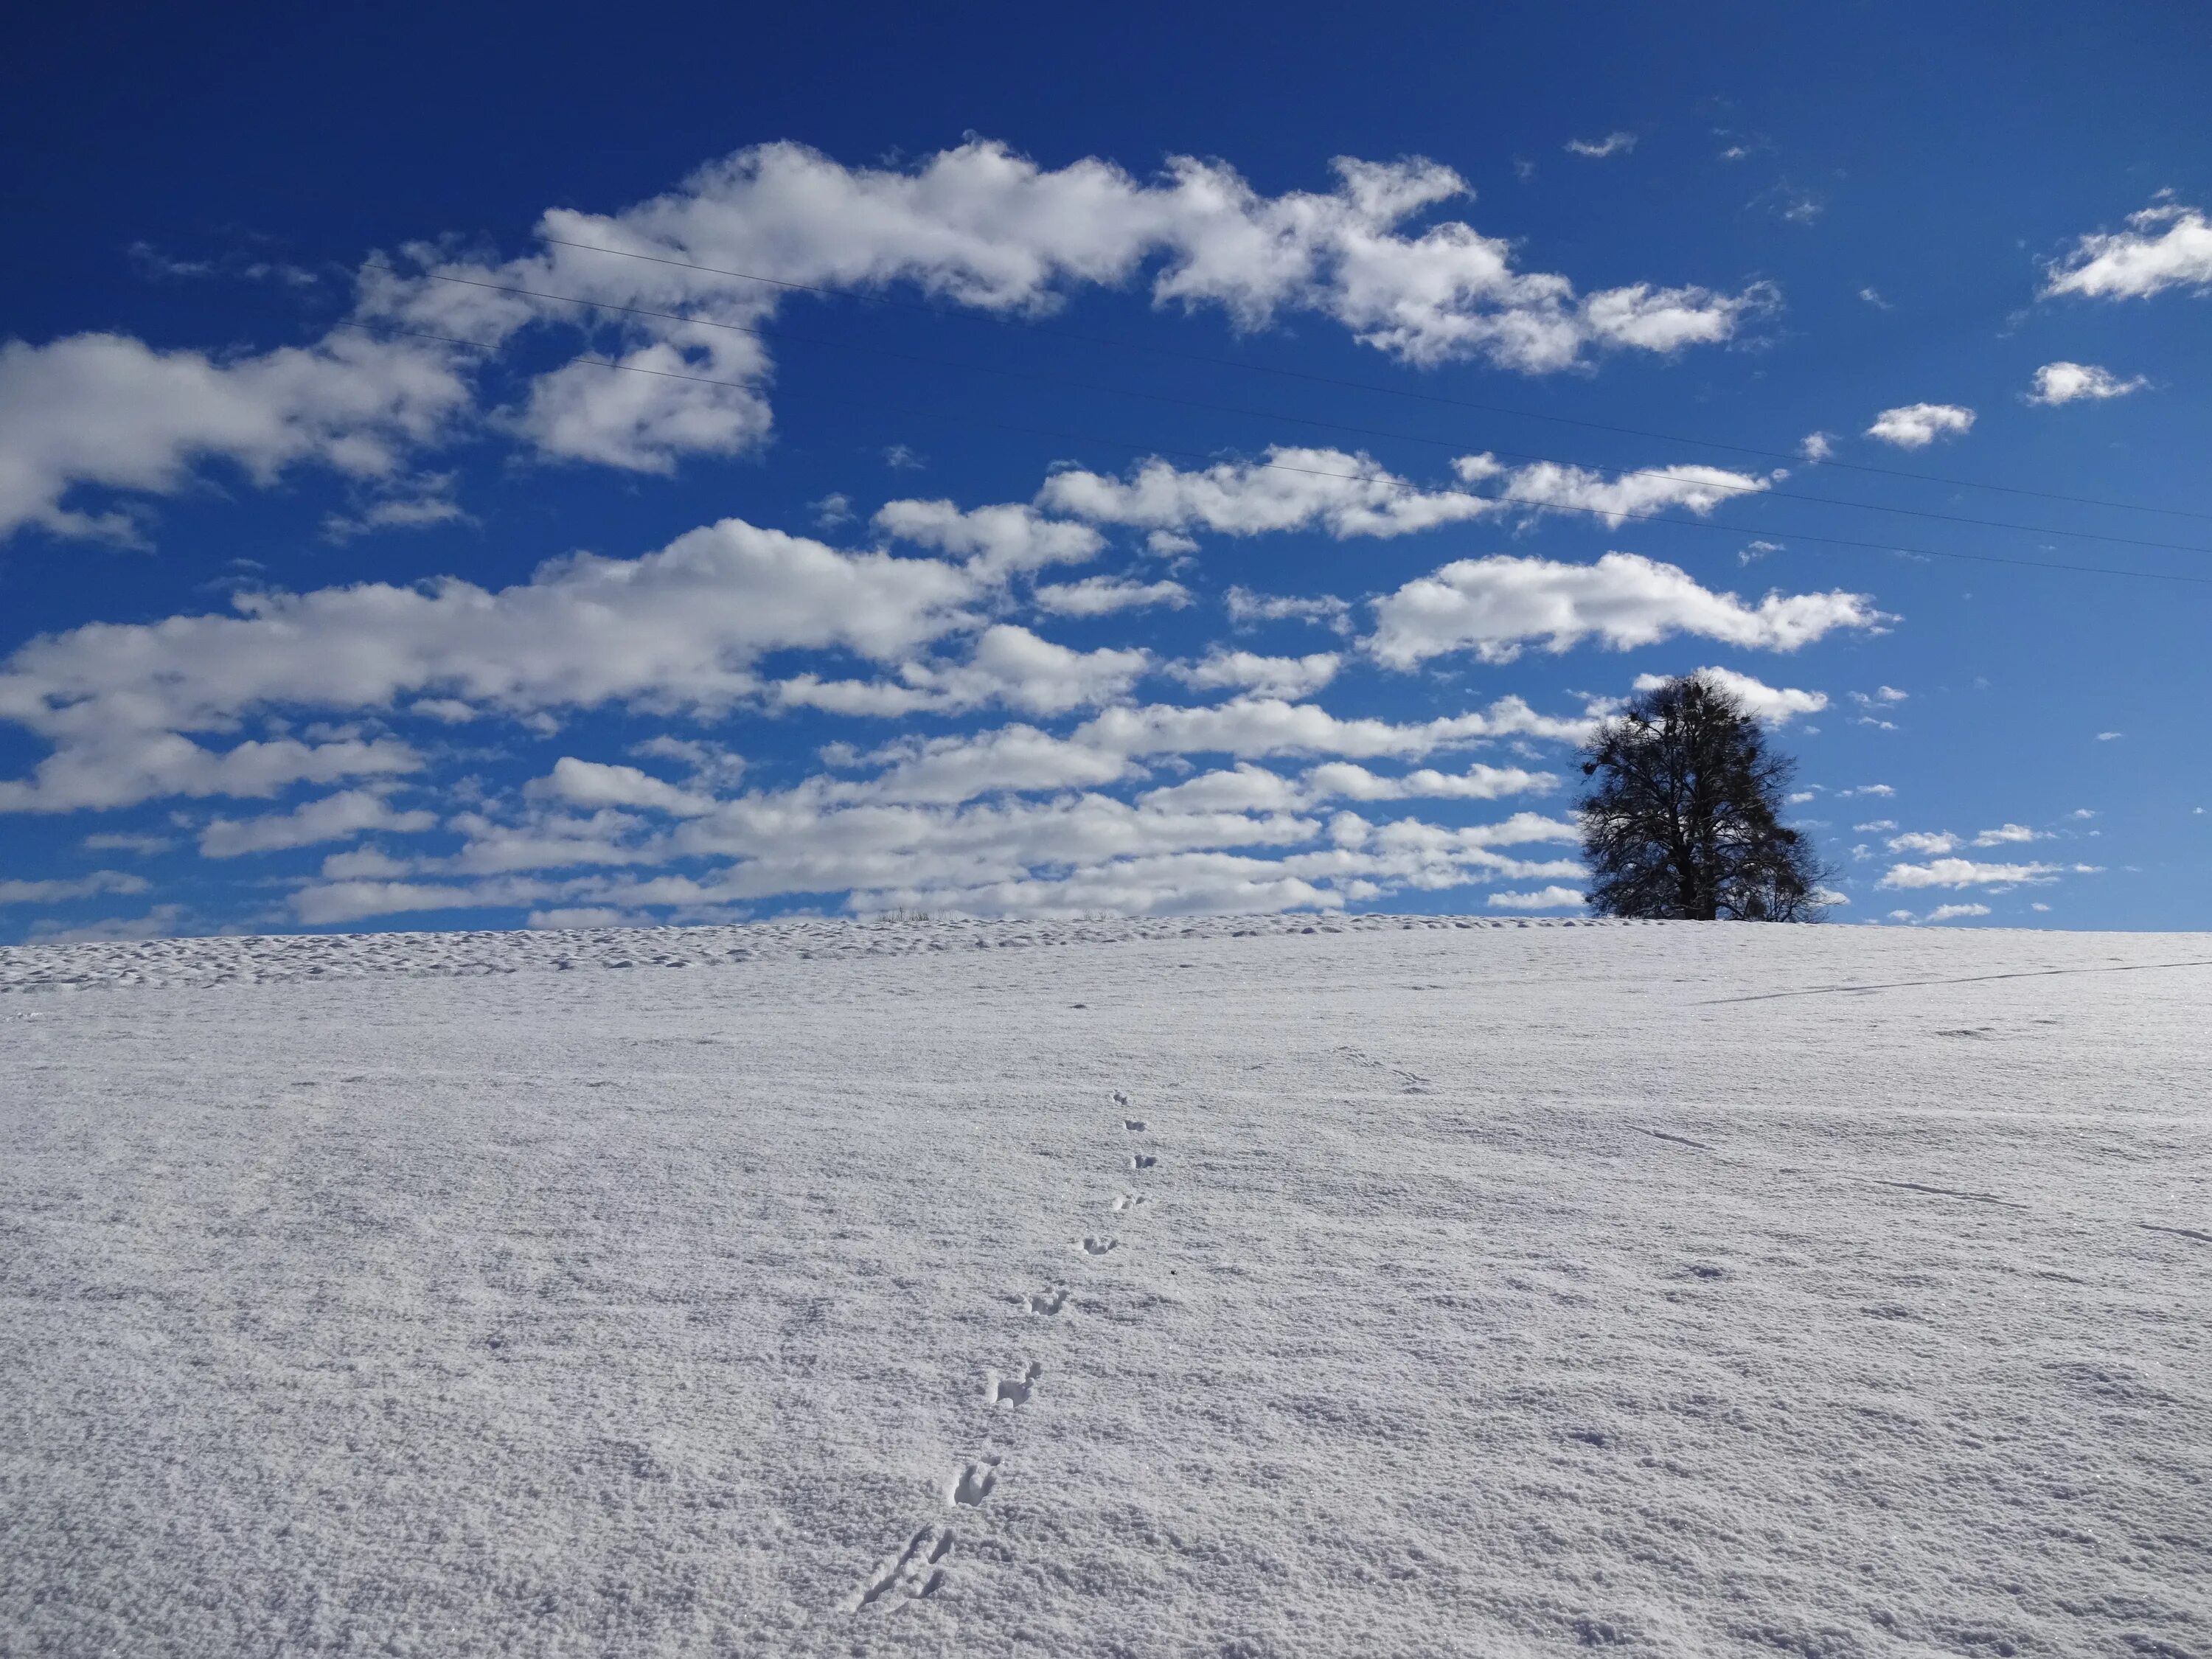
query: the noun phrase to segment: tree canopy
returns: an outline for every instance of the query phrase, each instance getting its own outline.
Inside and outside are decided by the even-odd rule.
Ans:
[[[1796,762],[1771,746],[1766,732],[1739,697],[1711,676],[1695,674],[1669,680],[1635,696],[1621,714],[1606,721],[1582,748],[1583,773],[1590,784],[1578,801],[1584,860],[1592,873],[1588,902],[1598,914],[1638,918],[1804,921],[1820,920],[1830,900],[1822,887],[1827,874],[1811,844],[1781,820]]]

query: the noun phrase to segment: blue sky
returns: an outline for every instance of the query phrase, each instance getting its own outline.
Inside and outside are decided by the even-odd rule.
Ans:
[[[1842,921],[2146,928],[2212,927],[2206,750],[2212,147],[2200,104],[2212,28],[2187,5],[1979,10],[1866,6],[1418,8],[1356,26],[1340,14],[1127,9],[1108,27],[1025,11],[658,14],[649,42],[544,9],[229,10],[220,21],[49,14],[4,72],[11,259],[0,293],[0,939],[306,928],[507,927],[924,908],[999,915],[1323,908],[1572,914],[1572,743],[1643,678],[1709,666],[1735,676],[1802,763],[1800,812],[1839,870]]]

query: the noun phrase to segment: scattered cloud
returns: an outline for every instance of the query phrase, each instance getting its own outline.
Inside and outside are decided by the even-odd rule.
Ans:
[[[0,879],[0,905],[47,904],[103,895],[128,895],[147,891],[149,884],[144,878],[129,872],[102,870],[76,878],[54,879]]]
[[[1991,914],[1990,907],[1979,903],[1947,903],[1937,907],[1927,914],[1923,920],[1926,923],[1937,924],[1960,919],[1985,916]]]
[[[1298,621],[1324,625],[1337,632],[1347,634],[1352,631],[1351,605],[1334,596],[1290,596],[1261,594],[1239,586],[1231,586],[1225,596],[1225,605],[1232,623],[1243,628],[1273,621]]]
[[[1588,158],[1602,158],[1633,151],[1638,141],[1637,134],[1624,131],[1615,131],[1597,140],[1571,139],[1563,146],[1567,153]]]
[[[1173,580],[1144,583],[1101,575],[1066,584],[1040,584],[1032,590],[1031,598],[1040,607],[1054,614],[1075,617],[1094,617],[1128,609],[1163,605],[1181,609],[1192,603],[1188,590]]]
[[[2048,838],[2047,834],[2026,826],[2007,823],[1998,827],[1979,832],[1974,838],[1972,844],[1978,848],[2007,844],[2028,842]]]
[[[1875,288],[1869,286],[1858,289],[1858,297],[1864,302],[1875,308],[1885,311],[1893,309],[1892,304]]]
[[[1457,561],[1376,601],[1376,627],[1364,646],[1386,666],[1409,670],[1436,656],[1468,649],[1489,664],[1511,661],[1532,641],[1557,654],[1591,637],[1616,650],[1648,645],[1677,634],[1692,634],[1747,648],[1790,651],[1839,629],[1875,629],[1887,621],[1866,596],[1838,591],[1790,596],[1771,593],[1755,605],[1704,587],[1680,568],[1630,553],[1610,552],[1589,566],[1504,555]]]
[[[1893,866],[1878,884],[1884,888],[1899,889],[2004,884],[2049,881],[2068,872],[2068,866],[2039,863],[2006,864],[1980,863],[1960,858],[1942,858],[1926,864],[1901,863]],[[2094,873],[2092,867],[2078,865],[2070,867],[2076,873]]]
[[[2022,395],[2025,402],[2036,406],[2054,406],[2081,399],[2104,400],[2128,395],[2149,385],[2148,378],[2141,374],[2124,379],[2101,367],[2058,361],[2041,366],[2036,370],[2033,391]]]
[[[351,838],[365,833],[416,834],[436,827],[437,815],[426,810],[395,811],[380,791],[356,788],[307,802],[290,811],[239,820],[215,817],[200,831],[198,845],[202,857],[222,859]]]
[[[1893,831],[1898,828],[1897,821],[1887,817],[1858,823],[1853,826],[1854,831],[1861,833],[1878,833]]]
[[[1297,658],[1266,656],[1216,647],[1197,663],[1175,665],[1167,672],[1187,685],[1200,690],[1229,690],[1295,701],[1309,696],[1328,684],[1337,675],[1341,659],[1336,653],[1316,653]]]
[[[1834,441],[1832,434],[1817,431],[1808,434],[1801,441],[1798,448],[1800,455],[1807,460],[1816,464],[1832,458],[1834,453]]]
[[[2125,737],[2125,732],[2115,730],[2100,731],[2096,735],[2096,740],[2101,742],[2108,742],[2120,739]]]
[[[1764,723],[1777,726],[1785,725],[1799,715],[1819,713],[1828,706],[1828,697],[1821,692],[1771,687],[1755,678],[1728,669],[1707,666],[1693,672],[1722,684]],[[1668,682],[1669,676],[1649,672],[1637,677],[1632,688],[1638,692],[1654,690]],[[1811,799],[1810,791],[1803,798]]]
[[[2212,223],[2202,210],[2163,201],[2130,216],[2125,231],[2084,234],[2071,252],[2050,264],[2042,292],[2045,296],[2068,295],[2105,299],[2146,298],[2173,287],[2189,287],[2201,292],[2212,288]]]
[[[1972,428],[1977,416],[1972,410],[1957,405],[1922,403],[1883,410],[1866,430],[1867,435],[1902,448],[1917,449],[1926,447],[1941,437],[1963,434]]]
[[[1577,890],[1553,884],[1538,890],[1511,892],[1492,892],[1486,896],[1486,903],[1493,908],[1527,911],[1582,907],[1585,901],[1583,894]]]

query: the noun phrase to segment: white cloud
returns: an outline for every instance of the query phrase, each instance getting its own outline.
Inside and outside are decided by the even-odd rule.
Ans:
[[[240,820],[215,817],[199,833],[199,851],[204,857],[221,859],[344,839],[372,831],[398,834],[421,833],[436,826],[436,815],[425,810],[397,811],[375,790],[352,789],[306,802],[291,811]]]
[[[1963,918],[1985,916],[1991,914],[1990,907],[1978,903],[1948,903],[1937,907],[1927,914],[1923,920],[1929,923],[1939,923]]]
[[[1887,844],[1891,851],[1924,854],[1942,854],[1954,852],[1960,844],[1957,836],[1943,832],[1908,832],[1891,837]]]
[[[1103,538],[1086,526],[1046,519],[1026,505],[994,505],[963,511],[948,501],[901,500],[889,502],[874,515],[873,524],[880,532],[969,561],[979,574],[995,578],[1019,570],[1031,570],[1052,564],[1088,561],[1103,547]]]
[[[1066,584],[1040,584],[1032,590],[1031,598],[1042,609],[1054,614],[1077,617],[1095,617],[1124,610],[1164,605],[1180,610],[1191,603],[1189,592],[1181,583],[1165,580],[1147,584],[1100,575]]]
[[[2027,826],[2007,823],[1996,828],[1982,831],[1974,838],[1973,846],[1981,847],[2013,843],[2023,843],[2047,838],[2045,834]]]
[[[2141,375],[2124,379],[2100,367],[2060,361],[2041,366],[2036,370],[2033,391],[2024,395],[2024,400],[2033,405],[2053,406],[2084,398],[2100,400],[2125,396],[2149,385],[2148,377]]]
[[[1200,690],[1233,690],[1294,701],[1322,689],[1334,678],[1342,660],[1336,653],[1314,653],[1297,658],[1266,656],[1215,646],[1199,663],[1174,665],[1168,672],[1186,684]]]
[[[1799,453],[1807,460],[1817,463],[1831,459],[1834,452],[1834,441],[1832,434],[1817,431],[1807,435],[1799,444]]]
[[[1588,158],[1602,158],[1632,151],[1638,142],[1638,135],[1629,131],[1615,131],[1598,140],[1570,139],[1564,146],[1566,152]]]
[[[616,908],[586,906],[531,911],[526,919],[526,927],[538,930],[595,929],[640,925],[635,915]]]
[[[1745,705],[1754,716],[1770,726],[1784,726],[1799,714],[1819,713],[1828,706],[1828,697],[1820,692],[1771,687],[1752,677],[1723,668],[1707,667],[1694,671],[1698,675],[1719,684]],[[1650,673],[1638,676],[1632,688],[1639,692],[1655,690],[1668,682],[1670,676]]]
[[[1315,805],[1332,799],[1365,801],[1413,799],[1492,799],[1516,793],[1547,793],[1558,787],[1559,778],[1553,774],[1477,763],[1461,773],[1445,773],[1425,768],[1398,775],[1379,775],[1354,763],[1328,762],[1310,769],[1300,780],[1300,805]],[[1559,824],[1563,839],[1574,839],[1578,833],[1571,824]]]
[[[2045,296],[2066,294],[2112,299],[2148,297],[2171,287],[2212,288],[2212,223],[2200,209],[2161,202],[2130,216],[2126,231],[2083,235],[2068,255],[2051,264],[2042,292]]]
[[[1492,892],[1485,901],[1490,907],[1518,910],[1538,910],[1581,907],[1584,902],[1584,894],[1572,888],[1553,885],[1539,890],[1515,892]]]
[[[772,689],[779,702],[859,715],[895,715],[922,711],[957,712],[998,702],[1034,714],[1056,714],[1121,697],[1152,664],[1149,651],[1105,647],[1083,653],[1049,641],[1018,625],[1000,623],[987,629],[975,639],[967,662],[950,664],[911,660],[898,665],[896,680],[827,681],[810,672],[779,682]]]
[[[1970,430],[1977,419],[1973,410],[1956,405],[1921,403],[1887,409],[1879,413],[1865,434],[1902,448],[1915,449],[1926,447],[1940,437],[1961,434]]]
[[[1609,552],[1590,566],[1499,555],[1453,562],[1376,601],[1376,629],[1364,644],[1384,665],[1407,670],[1436,655],[1470,648],[1486,663],[1510,662],[1532,641],[1557,653],[1593,636],[1616,650],[1649,644],[1678,633],[1693,634],[1748,648],[1793,650],[1839,628],[1875,628],[1886,620],[1866,596],[1838,592],[1790,596],[1771,593],[1755,605],[1702,586],[1680,568],[1627,553]]]
[[[904,168],[850,168],[794,143],[761,144],[700,168],[675,189],[611,216],[556,209],[541,218],[538,253],[492,266],[449,259],[427,245],[404,252],[420,274],[364,271],[364,315],[489,343],[526,327],[591,319],[623,332],[631,374],[575,363],[538,380],[515,422],[550,453],[659,471],[684,453],[738,453],[766,434],[768,358],[750,333],[785,302],[769,283],[872,291],[902,283],[953,304],[1017,317],[1046,312],[1083,285],[1121,286],[1148,272],[1156,305],[1221,308],[1245,329],[1304,311],[1329,316],[1371,348],[1420,365],[1474,358],[1533,374],[1570,368],[1607,349],[1673,350],[1731,337],[1772,295],[1637,283],[1580,296],[1565,276],[1516,270],[1512,245],[1451,221],[1406,234],[1403,224],[1468,191],[1455,173],[1419,157],[1385,164],[1340,159],[1332,191],[1263,197],[1226,164],[1176,156],[1149,182],[1093,157],[1049,171],[994,143],[977,138]],[[894,445],[888,464],[914,465],[912,451]]]
[[[1243,627],[1269,621],[1293,620],[1320,623],[1342,634],[1351,631],[1351,605],[1340,598],[1327,595],[1304,597],[1260,594],[1240,586],[1231,586],[1224,599],[1232,623]]]
[[[1892,866],[1878,884],[1887,889],[1911,889],[2011,884],[2052,880],[2065,872],[2065,866],[2042,863],[2008,864],[1980,863],[1960,858],[1942,858],[1926,864],[1899,863]],[[2085,866],[2075,869],[2086,872]]]
[[[1893,797],[1896,792],[1893,787],[1881,782],[1851,787],[1836,792],[1838,799],[1845,799],[1857,797],[1871,797],[1886,798]]]
[[[1854,691],[1850,694],[1853,701],[1864,707],[1896,703],[1909,700],[1909,693],[1883,684],[1872,693]]]
[[[54,879],[0,879],[0,905],[46,904],[107,894],[133,894],[146,891],[149,884],[144,878],[128,872],[102,870],[78,878]]]
[[[1124,479],[1080,470],[1065,470],[1048,477],[1037,499],[1052,512],[1090,521],[1158,531],[1202,529],[1240,537],[1315,527],[1339,538],[1358,536],[1392,537],[1494,514],[1501,510],[1495,501],[1465,489],[1425,490],[1364,455],[1330,448],[1269,447],[1263,463],[1224,462],[1193,472],[1159,459],[1146,460]]]
[[[1864,302],[1880,310],[1887,311],[1893,308],[1891,303],[1875,288],[1869,286],[1858,289],[1858,297]]]
[[[1853,829],[1857,833],[1877,833],[1894,831],[1898,826],[1894,819],[1882,818],[1854,824]]]
[[[30,781],[0,781],[0,811],[123,805],[158,793],[267,795],[286,783],[414,770],[420,759],[398,740],[242,743],[217,756],[178,734],[234,729],[246,715],[289,705],[383,710],[418,694],[513,714],[615,703],[661,710],[720,711],[758,689],[751,665],[764,653],[788,648],[842,649],[879,661],[897,660],[927,641],[971,625],[982,578],[939,561],[838,551],[817,542],[731,520],[689,532],[658,552],[625,560],[581,553],[543,565],[528,581],[491,592],[454,578],[415,588],[370,583],[296,593],[239,594],[236,616],[173,617],[158,623],[89,627],[30,641],[0,665],[0,715],[60,744]]]
[[[123,832],[100,832],[86,836],[80,844],[88,851],[123,851],[148,857],[168,850],[175,845],[173,837],[161,835]]]
[[[205,463],[229,464],[264,486],[295,465],[319,465],[363,480],[392,475],[408,448],[430,441],[471,397],[442,349],[416,342],[381,343],[352,332],[336,332],[317,345],[219,360],[192,351],[157,351],[133,338],[106,333],[80,334],[37,347],[17,340],[0,344],[0,537],[33,525],[58,536],[137,542],[135,520],[121,511],[89,512],[66,504],[82,486],[164,495],[183,488]]]
[[[2096,741],[2106,742],[2121,739],[2125,736],[2124,732],[2115,730],[2101,731],[2095,734]]]
[[[532,781],[526,787],[530,795],[587,810],[634,808],[678,817],[695,817],[713,810],[713,796],[684,789],[628,765],[599,763],[566,756],[559,757],[549,775]]]

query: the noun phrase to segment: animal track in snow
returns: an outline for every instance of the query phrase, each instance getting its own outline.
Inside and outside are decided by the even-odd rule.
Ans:
[[[1147,1121],[1141,1119],[1123,1119],[1123,1127],[1126,1131],[1133,1133],[1145,1133],[1148,1127]]]
[[[1103,1256],[1118,1248],[1118,1240],[1109,1237],[1091,1236],[1083,1239],[1082,1247],[1086,1253],[1095,1257]]]
[[[1130,1103],[1130,1097],[1123,1091],[1116,1090],[1112,1092],[1111,1099],[1116,1106],[1126,1107]]]
[[[991,1398],[993,1405],[1009,1404],[1018,1407],[1028,1403],[1044,1368],[1040,1363],[1031,1361],[1020,1378],[997,1378],[994,1380]]]
[[[921,1528],[897,1558],[878,1571],[862,1591],[854,1610],[872,1607],[889,1595],[901,1594],[913,1600],[935,1595],[946,1581],[947,1573],[941,1565],[952,1552],[955,1539],[951,1529],[933,1524]]]
[[[1068,1292],[1063,1288],[1056,1287],[1049,1291],[1030,1293],[1027,1298],[1028,1310],[1032,1314],[1048,1316],[1056,1316],[1061,1312],[1066,1304]]]
[[[1157,1156],[1143,1154],[1133,1154],[1128,1160],[1128,1167],[1133,1170],[1141,1170],[1152,1168],[1158,1164]]]
[[[1112,1209],[1118,1212],[1129,1211],[1139,1206],[1148,1204],[1152,1201],[1147,1196],[1129,1193],[1123,1193],[1115,1196],[1111,1205]]]
[[[995,1487],[999,1460],[992,1456],[968,1464],[957,1477],[948,1500],[954,1505],[976,1507],[981,1504]]]

